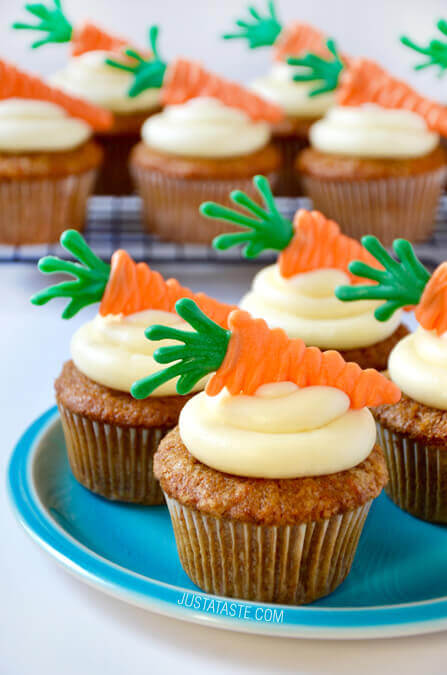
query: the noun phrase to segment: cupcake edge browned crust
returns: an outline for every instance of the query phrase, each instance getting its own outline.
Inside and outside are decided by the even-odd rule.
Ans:
[[[442,147],[438,146],[434,151],[422,157],[402,159],[363,158],[324,153],[312,148],[306,148],[299,153],[296,160],[296,168],[300,173],[324,180],[352,181],[359,180],[370,180],[397,177],[405,177],[417,175],[437,170],[446,165],[446,153]]]
[[[258,151],[243,156],[220,158],[183,157],[161,152],[150,147],[141,141],[132,151],[130,159],[130,164],[138,168],[146,170],[157,171],[170,176],[183,179],[234,179],[250,177],[258,173],[268,174],[277,170],[281,163],[281,156],[279,151],[271,142]]]
[[[430,407],[418,402],[403,393],[399,403],[391,405],[385,405],[370,409],[376,420],[384,427],[394,432],[410,438],[422,444],[443,447],[447,450],[447,412],[436,408]]]
[[[388,475],[382,450],[377,444],[368,457],[359,465],[349,470],[324,476],[289,479],[258,479],[235,476],[218,471],[201,463],[190,454],[181,439],[178,426],[163,438],[154,457],[154,472],[166,494],[184,506],[190,507],[210,516],[235,519],[243,522],[273,526],[297,524],[324,519],[355,509],[378,496],[388,479]]]
[[[345,361],[353,361],[360,365],[361,369],[374,368],[379,371],[387,369],[389,355],[396,344],[407,335],[409,334],[408,328],[402,323],[397,328],[389,337],[381,341],[367,347],[345,350],[339,350]]]
[[[0,153],[0,180],[16,180],[34,178],[53,178],[82,173],[99,166],[103,157],[103,151],[95,141],[91,140],[69,151],[22,153]]]
[[[72,360],[65,363],[59,376],[55,382],[56,400],[71,412],[105,424],[117,425],[123,427],[142,427],[146,428],[163,427],[169,428],[176,424],[181,410],[192,395],[186,396],[168,396],[160,397],[152,396],[142,400],[136,400],[128,393],[115,390],[94,382],[78,370]]]

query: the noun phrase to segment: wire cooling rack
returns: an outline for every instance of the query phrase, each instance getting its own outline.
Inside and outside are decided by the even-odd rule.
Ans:
[[[87,223],[84,236],[97,255],[108,261],[116,249],[124,247],[136,261],[145,261],[151,264],[173,263],[184,264],[206,262],[220,264],[245,264],[273,261],[277,256],[269,252],[262,253],[256,260],[250,261],[242,257],[239,249],[231,249],[225,252],[216,252],[208,245],[178,244],[167,242],[145,232],[142,227],[140,212],[141,204],[138,196],[124,197],[110,197],[94,196],[89,201]],[[416,247],[417,254],[424,263],[430,267],[434,267],[442,261],[447,259],[447,194],[441,197],[438,210],[435,233],[430,240]],[[0,263],[36,263],[40,257],[51,254],[63,257],[71,257],[58,244],[11,247],[0,245]],[[277,198],[279,212],[291,219],[298,208],[310,208],[311,202],[306,198]]]

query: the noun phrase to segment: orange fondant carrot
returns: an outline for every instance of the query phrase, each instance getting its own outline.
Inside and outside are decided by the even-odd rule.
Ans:
[[[351,106],[356,106],[367,103],[374,103],[385,108],[396,109],[404,109],[415,112],[425,119],[428,127],[442,135],[447,137],[447,108],[422,96],[404,82],[393,77],[378,64],[368,59],[355,59],[350,62],[349,67],[343,71],[337,93],[337,100],[340,105]]]
[[[280,107],[266,101],[257,95],[247,90],[239,84],[232,82],[206,70],[200,63],[183,59],[178,59],[168,66],[162,90],[162,102],[166,105],[182,104],[193,98],[202,97],[212,97],[231,107],[239,109],[246,113],[255,121],[263,120],[273,123],[280,121],[283,117],[283,112]]]
[[[415,313],[416,318],[422,327],[428,330],[434,330],[439,336],[447,331],[447,262],[443,262],[435,271],[425,287],[420,301],[416,308]]]
[[[294,22],[284,27],[274,45],[274,58],[277,60],[285,60],[289,57],[298,57],[310,52],[324,59],[332,57],[326,46],[327,37],[324,33],[310,25],[303,22]]]
[[[86,22],[80,29],[73,31],[71,43],[71,50],[74,57],[90,51],[119,51],[124,47],[130,43],[126,40],[116,36],[111,35],[90,22]]]
[[[112,125],[112,117],[111,113],[87,102],[69,95],[56,88],[49,86],[39,78],[20,70],[10,63],[0,60],[0,100],[12,98],[19,98],[46,101],[59,105],[71,115],[84,120],[95,130],[106,130]]]
[[[175,312],[175,303],[182,298],[188,298],[193,299],[204,313],[221,326],[226,326],[228,315],[236,307],[218,301],[202,293],[195,294],[189,289],[181,286],[177,280],[171,279],[165,280],[158,272],[154,271],[145,263],[135,263],[126,251],[118,250],[112,255],[110,276],[99,309],[101,315],[114,314],[121,314],[128,315],[148,309],[155,309],[171,312]]]
[[[229,315],[228,326],[232,333],[224,361],[208,383],[206,390],[209,395],[217,395],[225,386],[232,395],[244,394],[252,396],[261,385],[272,382],[291,381],[300,387],[315,386],[332,386],[342,390],[349,396],[352,408],[359,409],[368,406],[396,403],[400,398],[400,391],[395,384],[373,369],[362,370],[358,364],[345,362],[341,355],[334,350],[323,352],[315,347],[306,347],[302,339],[290,339],[282,329],[269,329],[265,321],[261,319],[253,319],[248,313],[241,310],[235,310]]]
[[[297,274],[323,268],[341,269],[348,274],[352,283],[364,283],[364,279],[351,274],[347,266],[354,260],[360,260],[375,268],[381,268],[380,263],[356,240],[342,234],[337,223],[327,218],[320,212],[301,209],[295,214],[294,222],[295,234],[290,243],[280,254],[278,261],[281,275],[287,279]]]

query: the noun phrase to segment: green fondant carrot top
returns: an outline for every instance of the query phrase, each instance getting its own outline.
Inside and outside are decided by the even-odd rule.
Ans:
[[[402,36],[400,39],[403,45],[426,57],[428,60],[414,66],[414,70],[419,70],[436,65],[439,69],[439,76],[442,76],[447,68],[447,39],[447,21],[442,19],[437,22],[436,26],[442,35],[443,41],[437,38],[430,40],[427,46],[421,46],[417,44],[407,36]]]
[[[243,39],[247,41],[250,49],[253,49],[264,46],[271,46],[274,44],[282,30],[282,26],[278,18],[273,0],[267,1],[267,11],[264,17],[258,9],[253,6],[248,7],[249,18],[238,20],[235,23],[239,30],[236,32],[227,33],[223,35],[223,39]]]

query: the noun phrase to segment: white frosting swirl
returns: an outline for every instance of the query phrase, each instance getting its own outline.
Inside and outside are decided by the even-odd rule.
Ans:
[[[351,410],[348,395],[333,387],[317,386],[300,389],[290,381],[263,385],[254,396],[232,396],[225,390],[213,398],[203,392],[191,399],[182,410],[179,421],[181,438],[191,454],[205,464],[217,470],[241,476],[277,479],[324,475],[346,470],[361,463],[370,453],[375,443],[376,433],[374,420],[369,409]]]
[[[311,126],[310,133],[311,145],[318,150],[326,153],[367,158],[407,158],[420,157],[428,154],[436,148],[439,142],[439,134],[428,130],[425,120],[414,112],[400,109],[385,109],[373,104],[368,104],[358,107],[336,107],[329,111],[325,117]]]
[[[390,336],[400,323],[401,312],[397,312],[386,322],[377,321],[374,316],[374,310],[382,303],[378,301],[341,302],[334,294],[336,286],[350,284],[350,279],[343,271],[335,269],[322,269],[300,274],[287,279],[281,276],[278,265],[272,265],[263,269],[255,276],[251,291],[241,299],[240,306],[256,317],[263,318],[270,327],[280,327],[292,338],[300,338],[308,345],[316,346],[322,349],[339,349],[343,350],[370,346]]]
[[[120,391],[129,392],[133,383],[137,380],[164,369],[165,365],[157,364],[152,355],[158,347],[178,343],[168,340],[154,342],[147,339],[144,334],[145,329],[154,324],[160,324],[174,327],[183,330],[191,330],[190,326],[175,314],[156,310],[146,310],[127,316],[117,315],[97,316],[90,322],[82,326],[74,335],[71,342],[71,354],[76,367],[85,375],[95,382]],[[160,386],[151,396],[165,396],[176,395],[176,378]],[[194,391],[201,390],[207,381],[203,380],[195,386]]]
[[[116,53],[95,50],[87,52],[77,57],[72,57],[64,69],[55,73],[50,79],[51,83],[70,94],[84,99],[115,113],[126,114],[136,113],[142,111],[151,111],[159,106],[160,98],[160,90],[154,88],[148,89],[132,98],[127,94],[134,80],[133,74],[106,64],[105,60],[109,58],[117,60]]]
[[[220,158],[245,155],[257,151],[266,145],[270,138],[270,128],[266,122],[253,122],[245,112],[225,105],[216,99],[199,97],[181,105],[167,106],[161,113],[151,116],[143,125],[142,136],[145,143],[156,150],[181,156]]]
[[[318,82],[297,82],[293,81],[293,75],[297,73],[297,68],[284,63],[279,63],[274,65],[266,76],[258,78],[250,85],[251,89],[264,98],[282,107],[287,115],[300,118],[317,118],[325,114],[335,103],[335,96],[334,91],[310,97],[309,92],[318,86]]]
[[[391,353],[389,360],[389,373],[391,378],[407,396],[425,405],[447,411],[447,334],[439,336],[433,331],[428,331],[420,327],[414,333],[407,336],[396,345]]]
[[[55,104],[44,101],[11,98],[0,101],[0,151],[7,152],[53,152],[73,149],[88,140],[92,132],[90,126],[84,121],[68,116],[64,109]]]

